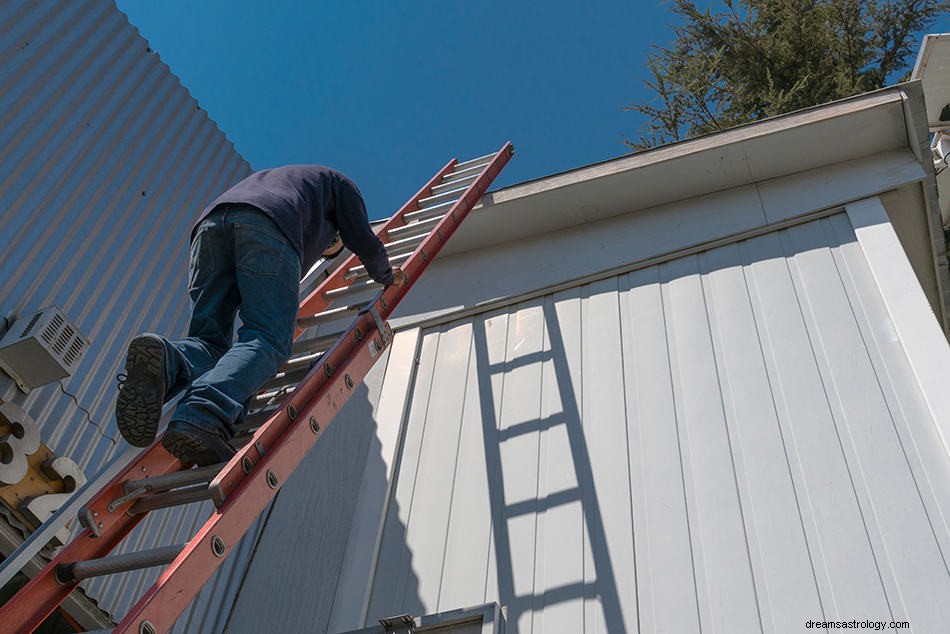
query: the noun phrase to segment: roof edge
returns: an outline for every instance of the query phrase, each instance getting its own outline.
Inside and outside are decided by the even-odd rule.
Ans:
[[[907,84],[903,83],[862,94],[745,124],[725,130],[675,142],[640,152],[606,160],[523,182],[487,192],[479,206],[498,203],[551,190],[585,180],[589,180],[651,165],[655,165],[690,154],[726,146],[753,139],[764,137],[804,125],[831,119],[877,106],[903,102],[902,90]]]

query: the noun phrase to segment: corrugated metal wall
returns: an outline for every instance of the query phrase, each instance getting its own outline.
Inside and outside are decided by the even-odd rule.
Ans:
[[[950,472],[942,443],[847,215],[839,214],[435,328],[424,334],[395,490],[387,517],[366,622],[397,613],[426,614],[493,600],[508,607],[508,626],[519,632],[804,632],[806,619],[909,621],[915,632],[941,632],[950,618],[950,526]]]
[[[91,478],[116,453],[118,435],[113,418],[115,375],[120,369],[127,341],[140,330],[180,335],[186,328],[188,312],[186,288],[187,242],[192,217],[215,195],[251,171],[248,164],[110,0],[56,1],[8,0],[0,3],[0,312],[8,321],[49,305],[58,305],[93,343],[73,376],[63,382],[75,401],[54,384],[23,395],[2,372],[0,378],[0,398],[21,403],[41,426],[42,440],[58,454],[74,459]],[[208,515],[206,509],[148,519],[142,545],[176,534],[187,535]],[[89,592],[107,609],[124,606],[131,581],[88,583]]]

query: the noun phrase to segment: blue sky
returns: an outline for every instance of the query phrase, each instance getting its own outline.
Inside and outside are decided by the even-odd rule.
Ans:
[[[493,151],[511,139],[517,155],[496,181],[495,188],[625,155],[624,137],[636,138],[643,119],[620,107],[649,97],[640,80],[647,75],[643,65],[652,44],[669,44],[671,14],[661,0],[508,1],[350,0],[329,3],[319,0],[116,0],[120,8],[255,169],[293,163],[322,163],[344,171],[359,184],[373,219],[391,215],[453,156],[463,160]],[[939,26],[950,31],[950,18],[943,18]]]

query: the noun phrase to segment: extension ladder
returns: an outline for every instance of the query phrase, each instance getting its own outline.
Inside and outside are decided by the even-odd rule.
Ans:
[[[170,628],[315,443],[390,342],[393,334],[386,320],[449,239],[514,153],[511,143],[506,143],[498,152],[462,163],[453,158],[378,231],[394,266],[400,266],[407,278],[403,285],[383,288],[372,280],[352,254],[300,304],[296,338],[311,327],[332,332],[295,343],[295,354],[262,389],[253,404],[247,424],[253,432],[245,434],[246,443],[226,464],[183,470],[157,439],[89,501],[78,517],[84,529],[37,575],[0,609],[0,628],[4,632],[32,632],[85,578],[161,565],[169,565],[114,630],[118,633],[157,634]],[[188,543],[110,557],[106,557],[151,510],[211,499],[217,510]],[[355,301],[367,293],[373,294],[368,301]]]

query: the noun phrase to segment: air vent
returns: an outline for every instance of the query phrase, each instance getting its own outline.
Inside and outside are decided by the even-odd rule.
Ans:
[[[73,341],[63,358],[68,368],[74,366],[79,359],[86,346],[84,341],[77,337]]]
[[[58,308],[53,306],[20,318],[9,330],[0,342],[0,367],[15,380],[17,384],[24,392],[71,375],[90,343]]]
[[[20,336],[21,338],[26,337],[31,333],[33,328],[42,315],[42,313],[36,313],[25,327]]]
[[[52,314],[48,321],[42,329],[42,338],[48,343],[52,344],[54,341],[58,332],[62,327],[64,323],[64,318],[58,314]],[[42,310],[39,315],[41,318],[43,314]]]

